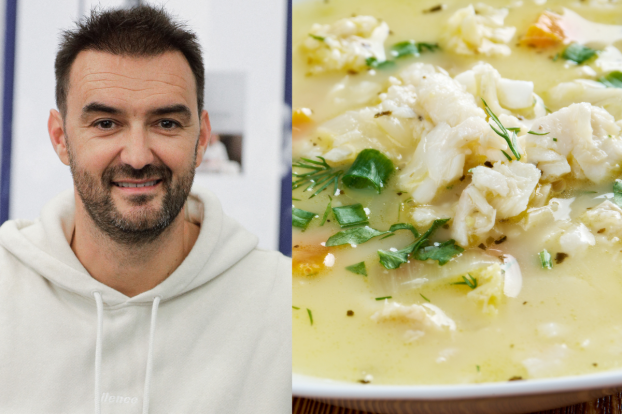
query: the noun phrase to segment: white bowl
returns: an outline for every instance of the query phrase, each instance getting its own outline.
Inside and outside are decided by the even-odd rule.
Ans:
[[[415,413],[446,414],[469,413],[485,414],[521,413],[545,410],[579,403],[596,399],[622,390],[622,370],[601,373],[568,377],[492,383],[460,385],[399,386],[346,383],[292,373],[292,392],[294,396],[313,399],[339,406],[374,413],[398,414]]]

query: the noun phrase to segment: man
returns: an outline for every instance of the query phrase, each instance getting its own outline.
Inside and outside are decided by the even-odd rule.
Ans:
[[[158,9],[145,6],[131,9],[96,13],[65,34],[56,60],[57,110],[50,111],[48,127],[51,142],[61,161],[71,167],[75,190],[58,196],[43,209],[39,221],[12,220],[0,227],[0,413],[283,413],[291,411],[290,262],[280,254],[256,249],[257,239],[224,214],[215,196],[206,190],[190,191],[195,169],[200,163],[211,135],[208,114],[202,110],[204,74],[200,49],[195,36]]]

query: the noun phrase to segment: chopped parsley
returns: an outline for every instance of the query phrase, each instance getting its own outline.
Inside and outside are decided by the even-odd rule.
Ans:
[[[613,199],[614,203],[620,207],[622,207],[622,180],[618,179],[616,179],[613,185],[613,191],[614,197]]]
[[[379,231],[367,226],[363,227],[360,227],[344,230],[337,233],[330,237],[326,242],[326,246],[335,246],[348,244],[353,245],[361,244],[375,237],[389,233],[388,231]]]
[[[428,240],[423,238],[399,250],[395,251],[385,250],[378,250],[380,262],[385,268],[390,270],[398,268],[403,264],[408,262],[408,258],[413,251],[419,248],[419,247]]]
[[[316,40],[320,41],[324,41],[326,39],[323,37],[319,36],[309,33],[309,36]]]
[[[353,273],[365,276],[368,276],[366,268],[365,263],[363,260],[362,262],[349,266],[346,267],[346,271],[347,270]]]
[[[323,216],[320,226],[322,226],[325,224],[331,209],[332,199],[329,195],[330,202],[328,203]]]
[[[391,53],[396,59],[409,56],[419,57],[422,52],[426,51],[433,52],[440,49],[439,45],[435,43],[416,42],[413,40],[409,40],[398,43],[392,46]]]
[[[590,59],[598,53],[598,51],[575,42],[569,45],[563,52],[562,56],[564,59],[572,61],[580,65]]]
[[[368,224],[368,218],[362,204],[358,203],[356,204],[332,208],[333,213],[341,227],[351,227],[351,226]]]
[[[602,83],[609,88],[622,88],[622,72],[618,71],[615,71],[611,72],[605,76],[604,76],[597,80]]]
[[[429,259],[438,261],[441,266],[445,264],[453,257],[458,254],[464,252],[463,248],[455,244],[455,240],[451,239],[442,243],[428,246],[421,248],[414,253],[414,258],[418,260],[424,261]]]
[[[453,240],[431,246],[427,246],[429,237],[440,227],[446,224],[449,219],[440,219],[434,221],[431,227],[421,236],[413,232],[415,236],[415,241],[402,249],[393,251],[389,250],[378,250],[380,262],[388,270],[399,268],[402,264],[407,263],[411,254],[415,252],[414,258],[418,260],[424,260],[431,259],[439,261],[440,266],[446,264],[454,255],[462,252],[464,250],[459,246],[455,245]],[[405,226],[401,223],[400,226]],[[394,225],[393,228],[398,225]]]
[[[390,60],[380,61],[375,57],[374,58],[373,56],[366,59],[366,63],[368,67],[376,69],[384,69],[391,68],[395,66],[395,62]]]
[[[344,175],[342,181],[347,187],[359,189],[374,188],[378,194],[386,186],[389,178],[395,169],[392,161],[379,151],[374,149],[365,149],[358,154],[352,165]]]
[[[552,269],[553,265],[552,260],[552,258],[549,252],[545,249],[539,253],[540,262],[543,269]]]
[[[292,226],[300,228],[304,230],[307,228],[310,222],[317,214],[300,209],[294,207],[292,210]]]

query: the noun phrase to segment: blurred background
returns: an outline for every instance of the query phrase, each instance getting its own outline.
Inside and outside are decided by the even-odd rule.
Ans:
[[[210,189],[218,195],[226,212],[259,237],[261,249],[278,249],[291,256],[291,183],[290,179],[291,151],[290,141],[291,129],[291,6],[289,0],[273,0],[257,2],[242,0],[68,0],[58,1],[24,0],[0,0],[0,56],[4,56],[0,76],[2,91],[0,126],[0,224],[9,219],[35,219],[46,202],[63,190],[73,188],[69,168],[59,161],[50,143],[47,132],[47,121],[50,108],[55,108],[54,87],[54,60],[61,30],[73,27],[75,21],[89,13],[93,7],[109,8],[130,7],[141,4],[163,5],[176,18],[185,22],[197,34],[203,49],[206,72],[205,109],[209,111],[215,140],[196,173],[195,184]]]

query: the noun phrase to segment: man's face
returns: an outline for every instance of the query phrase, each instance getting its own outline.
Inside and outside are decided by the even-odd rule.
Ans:
[[[76,190],[79,196],[77,207],[85,209],[98,227],[118,242],[126,244],[140,244],[154,240],[178,215],[189,193],[196,167],[200,163],[209,135],[209,123],[206,113],[198,114],[195,82],[191,69],[181,52],[169,52],[153,57],[128,57],[93,51],[83,51],[77,57],[71,68],[67,98],[67,112],[62,120],[63,130],[57,146],[53,134],[60,134],[53,127],[61,116],[53,110],[49,124],[50,134],[61,160],[70,165]]]

